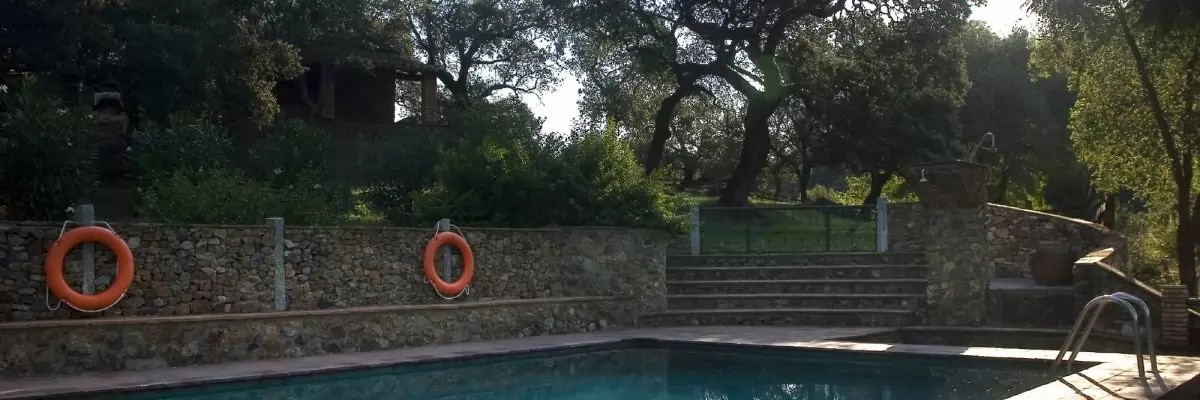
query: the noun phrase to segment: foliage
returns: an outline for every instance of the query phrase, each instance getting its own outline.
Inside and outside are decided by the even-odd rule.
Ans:
[[[1006,37],[998,37],[982,22],[974,21],[969,24],[963,36],[967,54],[967,69],[971,84],[961,114],[964,138],[971,145],[980,146],[974,160],[989,165],[989,191],[992,202],[1022,207],[1044,209],[1043,190],[1048,181],[1058,184],[1061,189],[1078,186],[1087,187],[1089,180],[1072,153],[1067,123],[1070,109],[1075,99],[1066,86],[1066,80],[1061,74],[1039,77],[1029,66],[1032,41],[1028,32],[1022,29],[1015,30]],[[980,142],[986,133],[993,133],[995,151],[987,151],[982,148],[994,144],[990,141]],[[1094,202],[1081,208],[1094,208]]]
[[[556,15],[546,2],[527,0],[496,0],[480,1],[458,0],[423,0],[412,2],[407,12],[412,36],[417,47],[429,63],[445,67],[438,77],[460,108],[467,107],[483,100],[502,90],[525,93],[532,93],[558,82],[558,62],[563,56],[563,44],[556,39]]]
[[[153,220],[169,223],[206,223],[259,224],[265,217],[280,216],[291,225],[308,225],[331,224],[340,220],[344,212],[310,176],[303,175],[297,185],[290,187],[278,188],[250,179],[233,170],[214,170],[195,174],[178,173],[155,181],[141,192],[143,214]]]
[[[1047,71],[1065,71],[1069,77],[1069,86],[1079,95],[1070,118],[1071,137],[1080,160],[1092,171],[1096,186],[1107,192],[1127,190],[1148,203],[1153,212],[1172,210],[1178,243],[1174,246],[1181,280],[1194,296],[1197,290],[1195,273],[1197,240],[1195,230],[1200,218],[1193,213],[1194,201],[1200,188],[1193,178],[1198,170],[1194,160],[1200,151],[1200,111],[1195,103],[1200,91],[1200,28],[1162,32],[1150,27],[1137,27],[1133,22],[1142,11],[1140,2],[1115,5],[1106,1],[1066,1],[1045,0],[1033,2],[1033,10],[1039,14],[1045,36],[1034,52],[1034,62]]]
[[[0,207],[7,207],[8,219],[55,220],[68,215],[66,210],[92,191],[96,186],[95,163],[98,139],[91,130],[92,123],[86,110],[67,108],[33,79],[28,79],[0,93],[0,186]]]
[[[593,225],[641,226],[681,229],[681,220],[676,214],[677,206],[659,181],[644,175],[628,145],[618,140],[613,132],[583,134],[564,141],[558,138],[539,136],[541,122],[512,99],[495,104],[481,106],[460,116],[457,128],[467,136],[462,144],[443,155],[443,161],[437,169],[438,181],[415,196],[414,212],[420,221],[432,221],[443,218],[477,224],[507,226]]]
[[[1118,228],[1129,240],[1128,246],[1129,256],[1125,266],[1126,272],[1131,274],[1134,278],[1157,287],[1164,284],[1177,284],[1179,280],[1178,272],[1167,267],[1172,264],[1175,252],[1175,240],[1172,228],[1175,224],[1169,210],[1147,210],[1147,211],[1118,214]]]
[[[301,120],[284,120],[276,123],[268,130],[267,137],[261,148],[255,150],[254,155],[261,179],[276,186],[294,185],[306,171],[312,171],[323,179],[327,169],[328,160],[332,157],[328,133]]]
[[[261,162],[259,179],[250,178],[233,166],[231,145],[224,131],[202,119],[175,118],[167,126],[139,132],[135,157],[142,179],[140,186],[142,214],[157,221],[177,223],[259,223],[265,217],[281,216],[293,224],[321,224],[339,221],[351,207],[348,184],[330,179],[325,165],[328,159],[327,134],[298,121],[285,121],[272,128],[265,144],[255,152],[257,162]]]
[[[179,174],[190,178],[206,172],[229,170],[232,166],[231,161],[233,147],[225,130],[205,120],[185,115],[178,114],[173,116],[164,124],[148,123],[146,128],[134,132],[133,159],[136,171],[143,181],[152,181],[169,177]]]
[[[382,139],[380,143],[373,143],[370,148],[364,148],[361,154],[365,155],[360,162],[363,180],[360,194],[370,208],[382,213],[386,220],[398,225],[415,226],[429,222],[417,220],[413,214],[413,196],[422,189],[432,184],[437,177],[435,168],[442,161],[441,156],[449,143],[444,132],[414,130]]]
[[[826,198],[839,204],[852,205],[862,204],[871,188],[871,178],[870,174],[855,176],[848,176],[846,179],[847,189],[840,191],[829,190],[823,187],[814,189],[810,191],[811,198]],[[914,202],[918,200],[915,192],[902,176],[895,176],[882,187],[882,194],[887,196],[890,202]]]

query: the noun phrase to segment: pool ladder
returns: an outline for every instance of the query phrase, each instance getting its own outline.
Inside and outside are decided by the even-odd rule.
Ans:
[[[1066,341],[1060,350],[1051,368],[1056,369],[1069,350],[1071,354],[1066,364],[1069,372],[1072,365],[1094,327],[1105,305],[1112,303],[1117,304],[1126,310],[1132,317],[1135,349],[1140,380],[1146,380],[1146,375],[1141,344],[1144,332],[1151,363],[1151,372],[1158,372],[1156,353],[1154,347],[1153,322],[1151,316],[1150,309],[1144,301],[1134,295],[1124,292],[1117,292],[1112,294],[1097,296],[1086,304],[1070,332]],[[1144,331],[1139,328],[1138,321],[1144,321]]]

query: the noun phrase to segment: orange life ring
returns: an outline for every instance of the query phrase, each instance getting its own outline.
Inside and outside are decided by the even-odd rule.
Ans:
[[[98,311],[111,306],[120,300],[133,281],[134,275],[134,260],[131,250],[123,240],[112,231],[96,226],[87,226],[70,230],[60,237],[50,249],[45,261],[46,284],[51,292],[69,305],[82,311]],[[110,286],[102,292],[92,295],[85,295],[70,288],[64,277],[63,263],[70,249],[84,242],[96,242],[104,245],[111,249],[115,255],[117,263],[116,277]]]
[[[472,280],[474,272],[474,265],[473,254],[465,239],[461,236],[452,232],[442,232],[437,234],[425,249],[424,254],[423,267],[425,276],[440,294],[448,296],[461,294]],[[437,252],[441,247],[448,244],[456,247],[462,255],[464,267],[463,273],[455,282],[448,283],[438,276],[435,264]]]

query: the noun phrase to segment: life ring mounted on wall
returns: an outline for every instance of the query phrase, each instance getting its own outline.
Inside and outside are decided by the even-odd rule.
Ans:
[[[461,234],[448,231],[439,231],[425,248],[423,256],[423,269],[426,280],[433,286],[438,295],[447,300],[451,300],[469,292],[469,286],[474,274],[474,257],[469,245]],[[438,275],[435,263],[438,251],[445,245],[454,246],[460,253],[462,257],[464,270],[461,276],[453,282],[447,282]]]
[[[61,302],[83,312],[101,312],[117,304],[123,297],[133,282],[134,274],[134,258],[128,245],[110,227],[106,229],[98,226],[85,226],[63,232],[59,238],[51,247],[45,259],[45,270],[47,290],[59,298]],[[114,253],[117,263],[116,277],[108,288],[97,294],[83,294],[71,289],[64,276],[64,260],[71,249],[84,242],[95,242],[107,246]]]

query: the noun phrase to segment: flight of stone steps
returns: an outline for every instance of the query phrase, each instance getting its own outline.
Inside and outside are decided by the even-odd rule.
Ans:
[[[925,302],[927,262],[923,253],[832,253],[826,254],[668,256],[667,279],[668,305],[665,312],[644,316],[640,323],[647,326],[703,325],[808,325],[831,326],[904,326],[918,323],[917,309]]]

